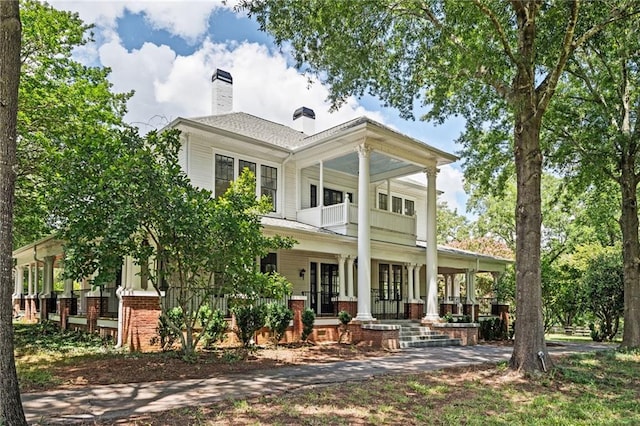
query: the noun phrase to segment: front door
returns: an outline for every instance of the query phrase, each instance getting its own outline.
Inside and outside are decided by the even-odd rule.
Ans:
[[[311,262],[309,267],[310,271],[310,308],[320,315],[335,315],[335,303],[332,298],[338,296],[339,288],[338,265],[321,263]]]

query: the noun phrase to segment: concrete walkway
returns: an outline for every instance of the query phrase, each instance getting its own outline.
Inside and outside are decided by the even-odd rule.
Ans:
[[[443,368],[509,360],[513,348],[488,345],[478,346],[406,349],[396,354],[386,357],[312,365],[286,367],[239,374],[233,374],[212,378],[94,386],[76,390],[60,390],[22,395],[23,406],[29,423],[71,423],[103,419],[112,419],[188,406],[203,405],[227,399],[241,399],[290,391],[302,387],[352,381],[361,381],[375,376],[437,370]],[[563,343],[559,346],[548,347],[550,354],[555,355],[602,350],[613,347],[609,345],[593,343]]]

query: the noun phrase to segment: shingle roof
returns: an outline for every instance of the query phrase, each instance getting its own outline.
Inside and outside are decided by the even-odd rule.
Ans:
[[[266,120],[250,114],[239,112],[226,114],[200,117],[191,118],[191,120],[217,128],[269,143],[284,148],[293,149],[305,144],[304,140],[305,136],[303,133],[281,124]]]

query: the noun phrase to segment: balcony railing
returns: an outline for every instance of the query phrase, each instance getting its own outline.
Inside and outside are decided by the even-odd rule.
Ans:
[[[297,221],[322,228],[338,228],[343,227],[345,234],[348,234],[347,229],[348,225],[358,225],[358,206],[352,203],[347,200],[343,203],[327,206],[309,208],[298,211],[297,216]],[[370,226],[374,229],[378,229],[386,231],[392,231],[397,234],[404,234],[415,238],[416,234],[416,217],[377,209],[370,209]],[[333,229],[339,232],[341,230]]]

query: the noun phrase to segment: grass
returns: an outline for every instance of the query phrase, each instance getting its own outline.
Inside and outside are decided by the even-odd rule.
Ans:
[[[312,425],[448,425],[455,424],[478,425],[640,425],[640,352],[625,353],[608,351],[567,357],[557,360],[557,367],[548,375],[528,379],[504,369],[504,365],[471,367],[421,374],[386,376],[355,383],[349,383],[299,390],[294,393],[248,400],[231,401],[203,407],[196,415],[177,410],[116,423],[135,425],[187,424],[192,425],[270,425],[289,424]]]

